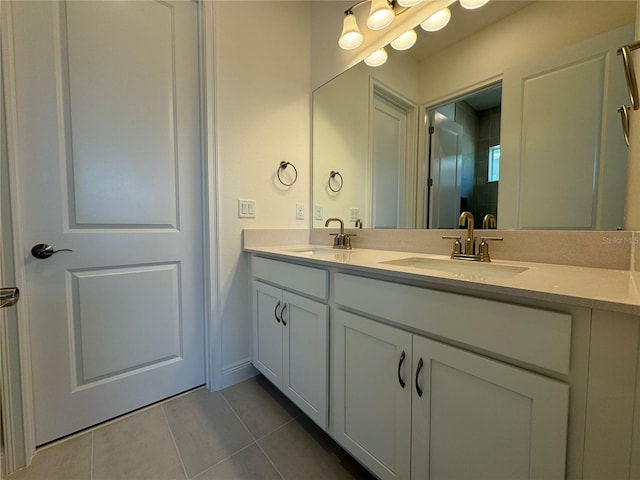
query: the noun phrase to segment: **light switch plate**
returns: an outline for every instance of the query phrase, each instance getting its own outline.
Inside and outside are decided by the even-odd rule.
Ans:
[[[256,218],[256,204],[255,200],[242,199],[238,199],[238,218]]]
[[[350,221],[354,221],[358,219],[359,217],[359,208],[351,208],[350,211]]]
[[[314,214],[315,220],[323,220],[323,207],[320,205],[315,205],[315,216]]]
[[[300,203],[297,203],[296,206],[296,219],[301,220],[305,219],[304,218],[304,204]]]

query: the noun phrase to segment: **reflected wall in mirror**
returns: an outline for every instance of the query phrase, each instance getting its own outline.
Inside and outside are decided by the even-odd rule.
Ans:
[[[313,125],[313,179],[314,227],[322,227],[324,218],[361,219],[365,228],[455,228],[460,210],[471,210],[480,220],[486,212],[496,214],[499,228],[564,229],[614,229],[622,225],[626,179],[626,148],[616,110],[628,100],[621,61],[616,55],[616,49],[634,39],[635,1],[495,1],[474,12],[451,5],[453,20],[442,32],[420,32],[419,42],[407,52],[392,52],[385,66],[373,68],[358,64],[314,92]],[[501,105],[478,109],[468,97],[495,85],[502,85]],[[330,171],[341,172],[343,188],[336,193],[329,188]],[[486,129],[499,131],[500,140],[485,137]],[[489,155],[494,165],[493,180],[489,180]],[[438,125],[445,129],[438,137]]]

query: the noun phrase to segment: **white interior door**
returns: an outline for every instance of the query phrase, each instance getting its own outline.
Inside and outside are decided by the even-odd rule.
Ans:
[[[32,358],[36,443],[41,444],[204,383],[204,323],[201,188],[197,6],[194,2],[119,1],[115,2],[46,2],[16,2],[13,6],[13,62],[18,146],[14,162],[19,172],[26,283],[23,298],[28,305]],[[41,260],[30,255],[31,246],[42,243],[69,250]]]
[[[407,159],[407,148],[408,144],[407,135],[408,113],[406,109],[382,97],[380,93],[375,92],[373,98],[372,129],[372,213],[372,228],[401,228],[404,217],[405,177],[405,167]]]
[[[429,220],[429,228],[457,228],[460,211],[461,156],[461,143],[463,130],[461,126],[439,112],[435,112],[433,121],[434,131],[431,135],[431,171],[432,185],[429,204],[430,215]]]

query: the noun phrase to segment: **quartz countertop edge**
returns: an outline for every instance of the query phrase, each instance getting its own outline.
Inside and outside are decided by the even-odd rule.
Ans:
[[[640,281],[640,273],[632,271],[525,262],[502,261],[494,258],[490,265],[496,265],[526,267],[525,271],[507,278],[502,278],[476,274],[450,272],[433,269],[382,263],[410,258],[423,258],[457,262],[462,260],[451,260],[448,256],[386,250],[360,249],[330,251],[332,247],[324,245],[287,245],[283,246],[245,246],[244,251],[276,259],[301,261],[310,265],[338,268],[342,270],[373,275],[380,274],[397,278],[459,288],[471,291],[502,294],[537,300],[581,306],[636,315],[640,315],[640,295],[638,288]],[[316,256],[309,251],[324,250],[324,254]]]

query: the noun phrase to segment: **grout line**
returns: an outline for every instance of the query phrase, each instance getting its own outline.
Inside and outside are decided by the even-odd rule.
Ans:
[[[220,395],[247,431],[253,440],[255,444],[263,454],[275,470],[282,480],[286,480],[284,476],[274,462],[265,451],[256,438],[242,419],[226,398],[221,392]],[[278,430],[295,419],[292,419],[274,431]],[[265,436],[260,438],[264,438]]]
[[[195,479],[201,476],[205,473],[222,463],[228,460],[234,456],[255,445],[257,443],[255,442],[249,444],[237,451],[218,461],[212,465],[196,475],[189,480],[191,480]]]
[[[181,455],[180,450],[178,447],[174,434],[168,421],[168,418],[165,411],[164,404],[161,404],[160,407],[172,440],[175,449],[180,463],[186,480],[190,478],[189,477]]]
[[[91,448],[90,469],[90,480],[93,480],[94,472],[94,461],[95,441],[95,432],[93,429],[91,432]]]

